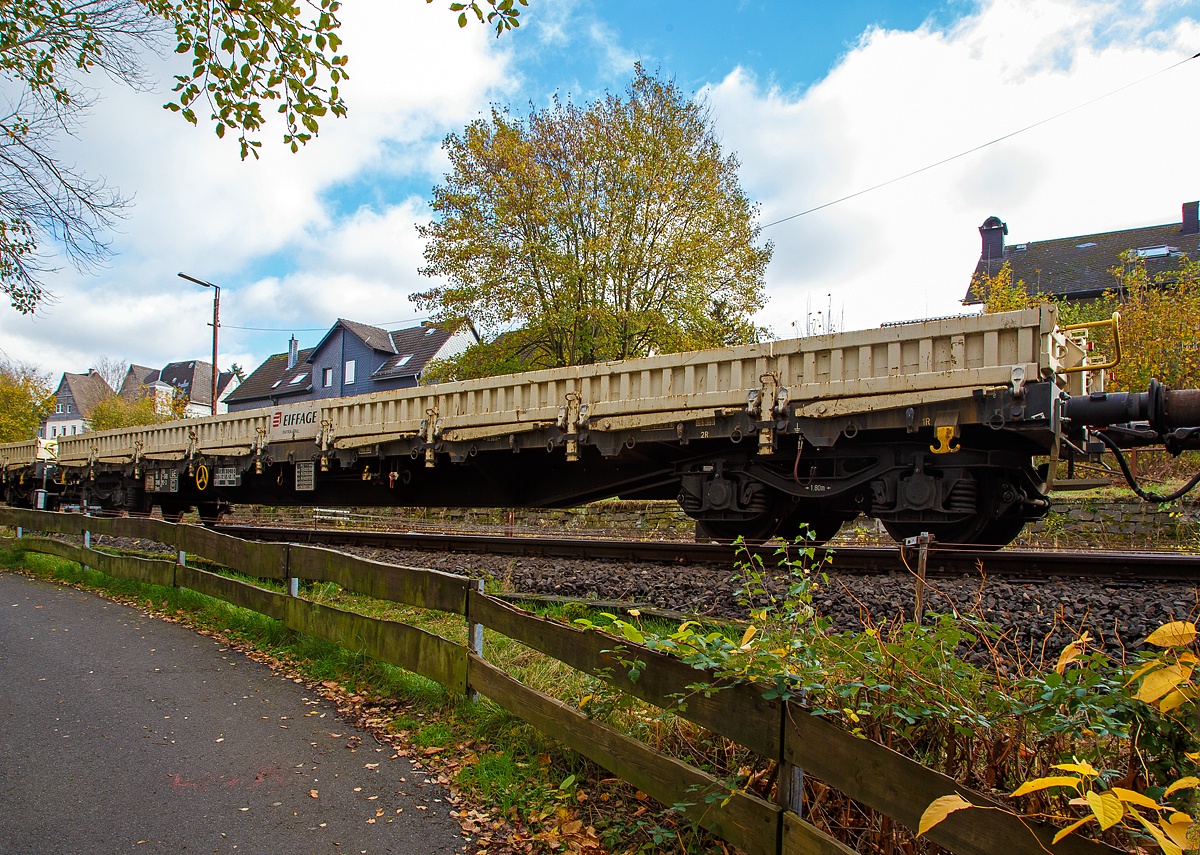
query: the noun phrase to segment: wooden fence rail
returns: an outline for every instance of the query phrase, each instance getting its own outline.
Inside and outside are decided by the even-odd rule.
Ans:
[[[17,527],[19,540],[0,538],[0,545],[59,556],[119,578],[190,589],[279,620],[292,629],[418,673],[456,692],[480,694],[731,843],[753,855],[848,855],[854,851],[801,818],[798,802],[779,806],[729,787],[707,773],[656,750],[520,682],[485,660],[477,646],[459,644],[401,622],[375,619],[276,592],[186,564],[189,553],[256,578],[324,580],[372,597],[465,616],[469,626],[483,625],[642,700],[671,711],[780,764],[780,779],[797,767],[853,799],[914,830],[924,809],[939,796],[956,793],[978,805],[996,805],[996,801],[873,741],[857,737],[797,704],[764,699],[765,686],[728,683],[660,652],[608,636],[545,619],[481,593],[468,578],[437,571],[386,564],[306,545],[249,542],[198,527],[141,518],[102,518],[0,507],[0,525]],[[954,812],[924,836],[957,855],[1111,855],[1119,850],[1071,835],[1052,847],[1053,827],[1025,821],[1000,810]],[[179,555],[176,562],[115,555],[56,539],[24,536],[29,531],[76,535],[87,533],[151,540],[171,546]],[[694,692],[687,687],[699,684],[719,686],[719,692]],[[629,678],[629,661],[640,662],[637,680]]]

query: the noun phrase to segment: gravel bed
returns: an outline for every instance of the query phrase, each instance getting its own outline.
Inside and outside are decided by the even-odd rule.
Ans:
[[[1053,658],[1085,628],[1109,654],[1118,657],[1143,648],[1142,640],[1160,624],[1173,620],[1196,620],[1200,612],[1200,585],[1181,583],[1090,582],[1082,580],[1024,581],[963,576],[930,578],[927,587],[927,608],[934,612],[975,614],[998,626],[1004,634],[1004,653],[1023,659]],[[696,615],[726,618],[746,618],[747,610],[737,602],[741,576],[725,567],[710,565],[667,567],[660,564],[578,559],[547,559],[358,548],[348,550],[380,561],[431,568],[495,580],[503,590],[588,598],[625,600]],[[828,582],[813,594],[817,613],[831,620],[834,631],[859,631],[869,624],[912,619],[915,598],[914,579],[906,573],[868,576],[828,570]],[[978,662],[987,658],[983,650],[962,651]],[[776,577],[773,588],[778,591],[783,583]]]
[[[1196,620],[1200,615],[1200,587],[1193,583],[1090,582],[1081,580],[1025,581],[962,576],[929,578],[926,607],[933,612],[973,613],[998,626],[1004,634],[1003,651],[1007,656],[1027,660],[1052,659],[1085,628],[1108,653],[1118,658],[1143,648],[1142,640],[1158,626],[1172,620]],[[502,591],[627,601],[701,616],[742,619],[748,615],[738,601],[741,576],[727,567],[712,565],[669,567],[660,564],[586,559],[552,559],[354,547],[345,551],[384,562],[428,568],[493,580]],[[817,613],[831,620],[834,631],[860,631],[865,625],[912,619],[915,596],[912,576],[898,574],[871,576],[838,572],[830,568],[827,582],[813,594]],[[103,536],[95,543],[129,550],[173,554],[171,547],[145,541]],[[969,658],[982,663],[988,656],[982,649],[960,651]],[[777,576],[772,583],[776,591],[782,583]]]

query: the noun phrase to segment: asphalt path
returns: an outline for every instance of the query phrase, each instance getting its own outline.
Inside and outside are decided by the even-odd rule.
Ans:
[[[5,855],[107,855],[111,853],[408,853],[457,853],[468,847],[444,791],[384,745],[339,720],[333,703],[212,638],[83,591],[0,571],[0,854]]]

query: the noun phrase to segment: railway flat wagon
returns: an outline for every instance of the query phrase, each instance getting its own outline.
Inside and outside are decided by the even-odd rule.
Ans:
[[[1097,371],[1086,363],[1086,331],[1058,328],[1054,306],[1038,309],[891,325],[878,329],[544,370],[62,437],[47,488],[54,503],[72,501],[111,512],[148,513],[155,504],[171,519],[194,507],[205,520],[216,520],[229,504],[567,507],[608,497],[674,499],[714,539],[792,537],[806,525],[823,540],[860,512],[878,518],[897,539],[927,530],[943,542],[1002,545],[1049,508],[1050,466],[1062,446],[1069,401],[1101,401]],[[46,475],[21,449],[0,445],[6,502],[29,506]]]

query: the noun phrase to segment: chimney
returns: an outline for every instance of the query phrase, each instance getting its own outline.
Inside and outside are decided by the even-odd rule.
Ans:
[[[1200,207],[1200,202],[1193,201],[1182,204],[1182,217],[1181,234],[1186,235],[1196,235],[1200,230],[1200,222],[1198,222],[1198,207]]]
[[[298,341],[293,335],[289,342],[288,362],[287,365],[288,369],[294,368],[298,360]]]
[[[981,260],[985,261],[1002,261],[1004,256],[1004,236],[1008,234],[1007,225],[997,217],[993,216],[987,219],[979,228],[982,241]]]

